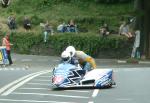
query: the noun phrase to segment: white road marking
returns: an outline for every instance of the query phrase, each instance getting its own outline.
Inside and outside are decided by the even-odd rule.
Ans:
[[[125,69],[129,69],[140,70],[149,69],[150,71],[150,67],[110,67],[110,69],[117,70],[121,71]],[[109,69],[107,65],[106,67],[100,67],[96,69]]]
[[[20,68],[16,68],[16,70],[20,70]]]
[[[148,61],[139,61],[139,64],[150,64],[150,62]]]
[[[121,71],[126,71],[129,72],[134,71],[136,70],[130,69],[124,69]]]
[[[129,98],[118,98],[115,100],[122,101],[131,101],[133,99]]]
[[[75,92],[83,92],[84,93],[85,92],[86,93],[91,91],[86,91],[74,90],[66,90],[64,91]]]
[[[95,103],[93,101],[89,101],[88,103]]]
[[[61,61],[59,60],[52,60],[55,62]]]
[[[33,85],[48,85],[46,86],[50,85],[52,84],[50,84],[46,83],[48,84],[44,83],[46,84],[42,83],[28,83],[26,84]]]
[[[20,61],[25,62],[32,61],[32,59],[23,59]]]
[[[18,89],[29,90],[41,90],[39,89],[44,90],[50,90],[47,88],[20,88]]]
[[[92,95],[92,96],[94,99],[97,95],[99,91],[99,89],[95,89]]]
[[[37,59],[37,61],[41,62],[45,62],[49,60],[45,59]]]
[[[4,92],[6,90],[12,86],[25,79],[36,74],[36,73],[40,73],[41,72],[38,72],[34,73],[33,73],[25,76],[14,81],[8,84],[1,88],[0,89],[0,94]]]
[[[10,70],[8,71],[20,70],[28,70],[25,68],[8,68],[10,67],[6,68],[7,67],[4,68],[0,68],[1,71],[7,71]]]
[[[10,70],[15,70],[15,68],[10,68]]]
[[[51,101],[45,101],[31,100],[22,100],[8,99],[0,99],[0,101],[13,102],[21,102],[34,103],[75,103],[73,102],[65,102]]]
[[[7,70],[6,71],[10,69],[6,68],[3,68],[3,70]]]
[[[35,79],[32,81],[44,82],[50,82],[50,80],[39,79]]]
[[[7,96],[8,95],[16,89],[23,85],[32,79],[40,75],[50,72],[51,71],[41,71],[43,72],[39,72],[26,78],[26,79],[15,85],[2,94],[2,96]]]
[[[135,72],[141,71],[139,72],[144,72],[147,71],[145,70],[150,71],[150,67],[137,67],[131,68],[133,67],[129,68],[125,67],[127,68],[113,68],[114,72],[134,72],[137,71]]]
[[[79,98],[88,99],[90,97],[81,96],[77,96],[69,95],[65,95],[53,94],[49,94],[35,93],[23,93],[17,92],[13,92],[12,94],[25,95],[35,95],[48,96],[60,97],[64,97],[69,98],[67,97],[72,98]]]
[[[38,76],[41,78],[51,78],[51,76]]]
[[[122,60],[118,60],[117,63],[127,63],[127,61]]]

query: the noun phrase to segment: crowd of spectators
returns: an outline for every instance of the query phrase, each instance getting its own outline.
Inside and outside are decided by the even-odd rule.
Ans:
[[[65,22],[60,23],[57,27],[56,29],[58,30],[55,30],[59,33],[63,33],[68,32],[77,33],[78,31],[77,29],[77,25],[75,24],[74,20],[71,19],[68,23],[67,25]],[[129,24],[129,23],[125,21],[122,21],[120,27],[117,28],[119,29],[117,33],[114,33],[116,34],[118,33],[120,35],[125,36],[130,39],[131,38],[135,35],[133,34],[132,33],[130,29]],[[41,25],[43,29],[44,38],[44,42],[48,41],[47,40],[48,35],[54,35],[54,30],[52,25],[50,24],[48,20],[44,23],[40,23],[40,27]],[[105,22],[103,22],[102,26],[99,27],[99,34],[104,37],[106,37],[112,34],[113,33],[112,30],[111,30],[109,25]],[[7,23],[10,30],[12,30],[17,29],[17,25],[15,16],[9,16],[7,20]],[[30,31],[32,26],[32,24],[31,19],[27,16],[25,16],[22,22],[23,27],[26,31]]]
[[[117,34],[121,36],[124,36],[130,39],[131,38],[135,37],[134,36],[133,28],[130,26],[131,22],[123,20],[123,22],[122,20],[120,26],[118,26],[118,31],[117,29],[115,30],[111,30],[111,29],[107,23],[103,22],[102,25],[101,27],[100,25],[99,32],[100,36],[104,37],[108,36],[112,34]]]
[[[77,26],[74,20],[72,19],[67,23],[63,22],[58,25],[57,24],[56,32],[61,33],[69,32],[74,33],[78,33],[78,31]],[[122,22],[118,28],[118,32],[116,33],[115,31],[115,34],[118,34],[122,36],[125,36],[130,39],[131,38],[135,35],[130,31],[129,23],[125,21],[122,21]],[[42,31],[43,31],[44,38],[44,42],[46,42],[49,35],[54,35],[54,30],[52,26],[48,21],[48,20],[44,23],[39,23],[41,24],[39,25],[43,27]],[[107,25],[109,24],[103,21],[102,25],[99,28],[99,34],[104,37],[106,37],[112,34],[113,33],[110,27],[110,25]],[[16,17],[14,15],[10,15],[12,16],[9,16],[7,20],[7,24],[10,30],[14,30],[17,29]],[[25,30],[25,31],[29,31],[33,28],[30,27],[32,27],[32,23],[31,18],[27,17],[29,16],[24,16],[23,20],[22,21],[22,25]],[[1,2],[3,6],[4,7],[8,6],[10,2],[10,0],[1,0]]]
[[[63,22],[58,25],[56,29],[58,30],[55,30],[59,33],[72,32],[77,33],[78,31],[77,26],[74,20],[72,18],[67,24],[64,22]],[[125,36],[130,39],[131,38],[135,35],[130,31],[129,23],[126,21],[122,21],[122,22],[117,33],[118,34],[122,36]],[[44,37],[44,41],[46,42],[48,35],[52,35],[54,34],[54,30],[48,21],[44,22],[46,23],[42,23]],[[99,28],[99,33],[101,36],[106,37],[112,34],[112,31],[110,27],[107,23],[103,21],[102,25]],[[10,30],[14,30],[17,29],[16,17],[14,16],[9,16],[7,22],[8,26]],[[22,24],[24,29],[26,30],[24,31],[30,31],[32,26],[32,24],[31,19],[27,16],[25,16],[22,22],[23,22]],[[9,5],[11,0],[0,0],[2,5],[2,7],[7,7]]]
[[[73,32],[77,33],[77,25],[75,24],[73,20],[70,20],[67,25],[64,21],[63,23],[58,25],[56,29],[58,30],[56,31],[60,33],[69,32]],[[43,29],[43,32],[47,33],[45,34],[49,34],[53,35],[54,33],[54,29],[52,28],[52,24],[51,26],[48,20],[44,23],[40,23],[40,25]],[[14,30],[17,29],[17,25],[16,18],[14,15],[10,15],[12,16],[9,16],[7,20],[7,24],[10,30]],[[31,30],[32,24],[32,23],[31,19],[27,16],[25,16],[22,22],[22,24],[23,28],[27,31]]]
[[[64,22],[61,24],[57,26],[57,31],[62,33],[67,32],[76,32],[77,34],[77,26],[74,22],[73,20],[70,20],[68,24],[64,24],[66,23]]]

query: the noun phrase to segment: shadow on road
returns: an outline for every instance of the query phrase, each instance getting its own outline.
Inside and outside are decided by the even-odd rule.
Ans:
[[[53,91],[57,91],[70,90],[78,90],[91,89],[114,89],[116,87],[105,87],[101,88],[91,87],[70,87],[66,88],[52,88]]]

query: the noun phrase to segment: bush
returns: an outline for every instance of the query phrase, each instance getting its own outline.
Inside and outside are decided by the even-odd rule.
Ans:
[[[62,35],[58,34],[51,36],[50,35],[47,43],[44,43],[43,40],[43,35],[39,34],[28,33],[22,34],[18,33],[13,33],[11,36],[11,40],[13,43],[14,44],[13,49],[18,52],[20,53],[33,54],[31,51],[32,48],[36,46],[37,49],[38,47],[41,51],[40,47],[41,48],[45,47],[45,51],[48,51],[50,46],[53,51],[54,51],[55,55],[59,55],[67,46],[72,45],[78,50],[82,50],[86,52],[86,53],[95,57],[99,57],[98,56],[101,52],[102,51],[106,51],[110,52],[114,51],[113,57],[119,57],[118,54],[121,55],[125,56],[124,54],[130,50],[130,45],[125,37],[117,36],[110,36],[105,38],[89,34],[77,34],[67,33]],[[107,55],[106,53],[105,55]]]
[[[38,44],[42,41],[41,35],[36,35],[32,33],[14,33],[16,32],[12,33],[10,38],[11,42],[13,42],[14,45],[13,46],[14,51],[18,53],[29,54],[30,54],[30,49],[31,49],[33,45]]]
[[[39,25],[41,22],[45,21],[39,17],[40,16],[34,15],[31,17],[31,21],[33,25]]]
[[[134,1],[132,0],[95,0],[96,3],[105,3],[109,4],[118,3],[126,3]]]
[[[132,63],[137,64],[139,61],[139,59],[134,58],[130,58],[125,61],[128,63]]]

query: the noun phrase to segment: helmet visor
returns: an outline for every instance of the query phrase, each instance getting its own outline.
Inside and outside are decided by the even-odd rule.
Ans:
[[[63,61],[68,61],[69,59],[69,57],[65,57],[67,58],[62,58]]]

